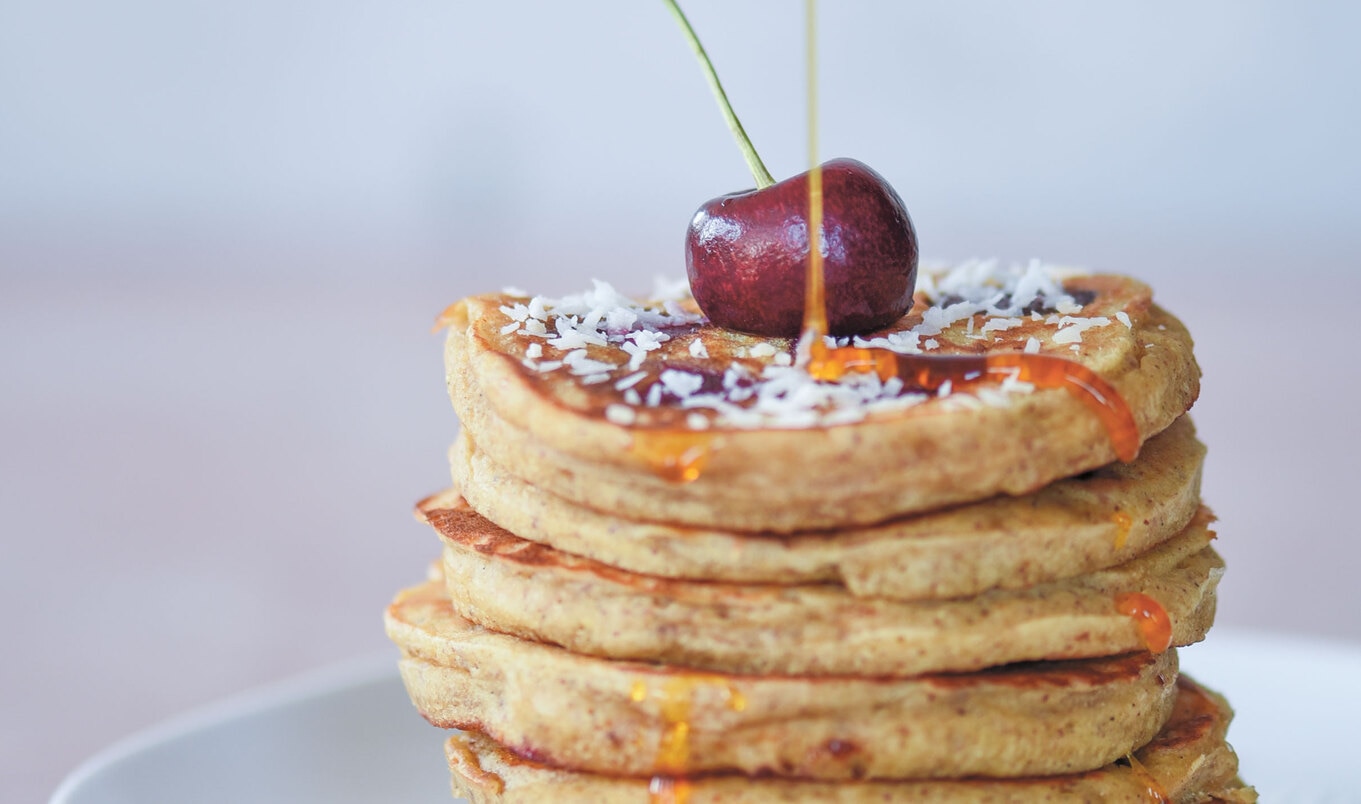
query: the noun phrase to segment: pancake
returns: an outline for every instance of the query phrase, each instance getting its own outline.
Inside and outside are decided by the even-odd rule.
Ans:
[[[1222,562],[1210,546],[1209,512],[1203,509],[1184,532],[1142,555],[1114,568],[1020,590],[999,590],[964,599],[910,602],[857,597],[832,584],[793,585],[698,582],[637,575],[528,541],[486,523],[469,529],[445,528],[443,569],[452,606],[461,615],[486,627],[586,654],[738,673],[899,676],[945,671],[966,671],[1019,661],[1104,656],[1146,649],[1143,621],[1120,611],[1116,600],[1125,593],[1146,595],[1166,614],[1175,646],[1199,641],[1211,625]]]
[[[438,529],[476,527],[478,520],[468,517],[469,507],[501,527],[524,538],[635,573],[667,577],[740,582],[839,583],[855,595],[911,600],[959,597],[996,589],[1016,589],[1089,572],[1126,561],[1184,529],[1198,508],[1204,449],[1185,415],[1145,445],[1137,461],[1116,464],[1054,483],[1024,498],[1006,496],[870,526],[779,536],[627,520],[578,505],[534,487],[494,463],[462,437],[450,453],[457,489],[422,501],[419,514]]]
[[[792,363],[794,346],[789,340],[757,337],[711,327],[680,303],[640,305],[603,286],[584,296],[550,301],[501,294],[467,298],[449,310],[446,371],[450,395],[468,438],[490,459],[528,483],[585,507],[630,519],[727,530],[788,532],[868,524],[1003,493],[1026,494],[1048,483],[1108,464],[1117,458],[1109,432],[1080,394],[1008,381],[923,393],[917,385],[858,373],[837,383],[817,383]],[[952,292],[922,291],[914,311],[896,325],[857,342],[940,356],[1021,353],[1028,349],[1069,359],[1111,385],[1131,409],[1138,443],[1160,432],[1189,408],[1199,392],[1199,374],[1185,327],[1152,302],[1149,287],[1122,276],[1080,276],[1058,285],[1055,271],[1033,266],[1028,271],[983,273],[965,266],[931,280]],[[1028,289],[1032,298],[1023,310],[1007,306]],[[1034,296],[1034,284],[1054,284],[1053,295]]]
[[[908,800],[928,804],[981,804],[1074,801],[1139,804],[1160,801],[1176,804],[1257,801],[1256,793],[1237,779],[1237,759],[1224,737],[1232,714],[1224,699],[1183,677],[1179,682],[1175,709],[1165,728],[1130,759],[1121,759],[1095,771],[1047,778],[825,782],[768,778],[752,779],[730,775],[703,776],[679,782],[663,779],[613,777],[563,770],[517,756],[476,731],[451,736],[446,745],[454,795],[466,797],[474,804],[536,804],[543,801],[584,801],[612,804],[675,800],[695,804],[800,804],[865,804]],[[649,795],[650,786],[654,791],[672,788],[685,791],[671,798]]]
[[[601,282],[585,293],[553,300],[510,291],[466,298],[446,310],[445,374],[461,431],[449,454],[453,488],[420,502],[417,513],[438,532],[444,549],[428,583],[401,592],[385,613],[404,684],[418,712],[436,727],[461,730],[446,743],[455,792],[479,802],[562,800],[603,801],[1251,801],[1224,736],[1231,714],[1221,698],[1178,676],[1178,647],[1201,640],[1212,624],[1223,563],[1211,544],[1213,515],[1199,503],[1202,446],[1186,413],[1199,395],[1200,374],[1187,330],[1136,279],[1073,273],[1034,261],[1014,268],[979,262],[921,271],[913,310],[884,330],[812,345],[713,327],[683,291],[632,301]]]
[[[1155,655],[1145,652],[1085,661],[1033,663],[968,674],[910,678],[791,677],[701,673],[691,669],[593,658],[481,628],[455,615],[437,582],[401,592],[386,614],[388,634],[402,648],[401,672],[413,702],[424,717],[437,726],[481,730],[520,755],[558,766],[614,775],[648,776],[675,765],[676,754],[663,749],[683,725],[685,768],[691,772],[724,771],[831,779],[987,776],[1069,773],[1099,768],[1145,743],[1164,725],[1174,702],[1176,651]]]

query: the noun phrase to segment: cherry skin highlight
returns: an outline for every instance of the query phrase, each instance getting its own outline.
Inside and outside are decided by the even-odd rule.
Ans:
[[[686,238],[686,263],[692,294],[703,312],[718,326],[766,336],[797,337],[803,324],[809,243],[808,231],[809,173],[804,173],[766,187],[722,196],[705,203],[692,218]],[[828,329],[834,335],[860,334],[892,324],[911,309],[918,265],[918,246],[915,230],[901,198],[879,174],[859,161],[839,158],[822,164],[823,220],[821,235]]]

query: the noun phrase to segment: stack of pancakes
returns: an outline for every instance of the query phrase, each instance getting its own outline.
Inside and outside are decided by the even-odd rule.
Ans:
[[[792,342],[711,327],[683,294],[661,290],[647,303],[626,299],[601,282],[584,294],[551,300],[513,292],[464,299],[447,310],[446,376],[463,431],[450,451],[454,488],[420,502],[418,513],[443,540],[443,556],[427,583],[401,592],[387,612],[387,632],[402,650],[401,672],[415,705],[429,722],[456,731],[446,745],[455,792],[476,802],[947,801],[1251,801],[1224,735],[1231,715],[1224,699],[1178,674],[1176,647],[1202,640],[1211,624],[1222,565],[1199,493],[1203,449],[1186,414],[1198,394],[1199,374],[1185,327],[1152,302],[1149,288],[1129,278],[1072,274],[1041,263],[972,262],[923,273],[913,312],[889,329],[827,344],[926,356],[1022,354],[1056,355],[1093,372],[1128,407],[1127,432],[1141,446],[1134,461],[1117,461],[1107,400],[1091,383],[1019,370],[981,370],[941,383],[852,371],[834,383],[810,378]]]

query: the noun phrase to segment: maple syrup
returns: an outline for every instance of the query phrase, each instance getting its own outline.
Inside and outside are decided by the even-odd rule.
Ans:
[[[691,483],[699,478],[714,448],[714,437],[708,433],[690,431],[650,430],[639,430],[634,433],[629,451],[642,460],[656,475],[669,482],[680,485]]]
[[[657,769],[666,774],[684,774],[688,768],[690,744],[691,713],[696,682],[686,677],[677,677],[666,680],[660,691],[660,708],[665,727],[659,746],[656,762]]]
[[[649,804],[684,804],[689,800],[690,792],[690,783],[687,779],[667,776],[653,776],[649,782]]]
[[[1151,804],[1168,804],[1171,800],[1164,786],[1132,753],[1124,758],[1129,765],[1132,774],[1137,780],[1137,784],[1143,787],[1143,792]]]
[[[630,701],[640,704],[653,694],[658,699],[660,712],[664,726],[654,763],[657,772],[649,782],[649,804],[685,804],[690,794],[690,785],[685,776],[689,769],[690,743],[693,703],[696,690],[706,685],[723,687],[725,694],[727,707],[736,713],[746,709],[746,698],[725,679],[698,675],[675,675],[667,677],[655,691],[650,690],[644,681],[635,681],[629,692]]]
[[[1133,518],[1126,512],[1117,511],[1111,515],[1111,520],[1116,526],[1117,530],[1114,542],[1114,547],[1117,551],[1122,549],[1126,546],[1133,524]]]
[[[1155,654],[1166,651],[1171,645],[1173,633],[1171,620],[1165,609],[1158,601],[1143,593],[1121,593],[1115,597],[1115,605],[1118,613],[1134,618],[1146,648]]]

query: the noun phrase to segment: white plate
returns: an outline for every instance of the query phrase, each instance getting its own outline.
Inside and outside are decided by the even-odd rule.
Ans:
[[[223,702],[123,740],[82,765],[59,787],[50,804],[152,804],[156,802],[325,802],[331,804],[390,802],[452,802],[440,735],[414,712],[395,673],[395,657],[386,655],[342,665]],[[1356,761],[1355,725],[1361,722],[1361,647],[1288,636],[1251,634],[1220,629],[1204,644],[1182,650],[1182,668],[1229,697],[1238,714],[1229,736],[1240,756],[1243,776],[1260,790],[1264,801],[1311,803],[1361,801],[1361,764]]]

